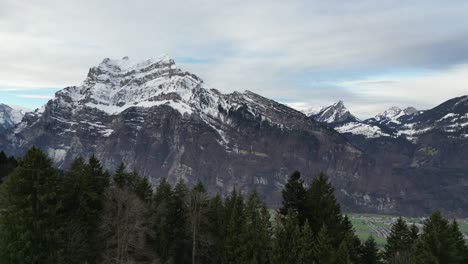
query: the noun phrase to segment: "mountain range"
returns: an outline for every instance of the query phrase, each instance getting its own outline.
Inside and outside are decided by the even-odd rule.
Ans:
[[[114,171],[121,161],[131,170],[136,170],[156,184],[164,177],[173,183],[181,179],[190,184],[202,181],[210,193],[227,193],[236,188],[245,194],[256,188],[271,207],[278,207],[281,196],[281,190],[292,172],[298,169],[308,182],[321,171],[328,174],[336,189],[337,196],[346,211],[390,213],[417,215],[439,208],[454,215],[467,215],[468,198],[465,194],[468,190],[468,96],[454,98],[430,110],[420,111],[413,108],[402,109],[394,107],[370,119],[361,120],[354,116],[341,101],[330,106],[315,110],[306,114],[252,92],[248,91],[225,94],[215,89],[209,89],[200,77],[178,68],[168,55],[143,61],[134,61],[126,57],[117,60],[105,59],[98,65],[91,68],[82,84],[61,89],[44,107],[25,113],[0,104],[0,149],[19,157],[33,145],[43,149],[59,168],[66,168],[76,156],[96,155],[107,169]]]

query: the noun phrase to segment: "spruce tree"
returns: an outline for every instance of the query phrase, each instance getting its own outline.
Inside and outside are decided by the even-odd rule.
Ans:
[[[373,237],[371,236],[370,235],[362,245],[360,262],[358,263],[365,264],[378,264],[382,263],[380,257],[378,248],[376,243]]]
[[[267,263],[269,257],[270,241],[271,238],[270,233],[270,215],[265,205],[260,200],[256,191],[253,191],[249,197],[245,207],[245,219],[242,231],[243,248],[242,251],[242,263],[260,264]]]
[[[106,189],[109,185],[110,181],[110,176],[109,172],[104,170],[100,161],[93,155],[89,158],[86,172],[88,177],[91,179],[93,188],[95,192],[99,194],[103,194]]]
[[[313,248],[314,256],[313,263],[327,264],[334,263],[336,255],[334,253],[333,244],[332,246],[332,241],[329,234],[328,229],[326,225],[322,225],[322,227],[319,231],[315,239],[314,247]]]
[[[343,218],[341,226],[342,231],[341,238],[342,238],[341,243],[346,243],[346,248],[348,251],[350,259],[353,263],[358,263],[360,258],[361,241],[360,240],[355,233],[355,231],[350,220],[349,219],[347,215]]]
[[[127,185],[129,176],[127,172],[126,173],[126,168],[125,164],[121,162],[118,167],[114,175],[113,180],[116,186],[120,187],[118,188],[122,188],[126,185]]]
[[[208,252],[209,244],[207,234],[208,230],[207,225],[208,197],[208,195],[202,183],[198,182],[190,192],[189,211],[189,216],[190,228],[192,243],[192,259],[191,264],[206,262],[205,257]]]
[[[300,224],[303,224],[306,219],[306,190],[304,186],[304,182],[299,172],[295,171],[289,178],[287,183],[284,188],[282,192],[282,206],[279,211],[283,216],[287,215],[291,211],[295,214]]]
[[[225,210],[223,201],[220,195],[218,194],[211,198],[209,202],[209,206],[207,214],[208,222],[210,223],[208,226],[208,233],[211,238],[212,239],[208,239],[209,245],[210,243],[209,251],[207,254],[207,263],[218,264],[216,263],[221,263],[222,251],[224,247],[225,229]]]
[[[306,221],[303,226],[301,235],[301,239],[299,243],[300,247],[300,249],[297,263],[300,264],[306,264],[311,263],[314,258],[314,241],[312,231],[308,222],[309,221]]]
[[[459,252],[464,250],[457,245],[457,230],[450,226],[449,221],[442,217],[441,211],[435,211],[425,222],[422,232],[420,236],[420,240],[415,250],[415,263],[452,263],[454,264],[463,263],[463,253]]]
[[[311,185],[307,191],[307,218],[314,235],[317,235],[324,225],[328,228],[327,232],[334,248],[337,249],[343,238],[342,223],[342,217],[339,204],[337,202],[334,193],[334,189],[329,182],[327,177],[322,173],[314,179]]]
[[[409,233],[410,239],[411,239],[413,243],[417,241],[419,237],[419,228],[414,224],[412,224],[409,228]]]
[[[222,263],[230,263],[228,264],[240,263],[242,258],[242,254],[243,242],[240,230],[242,230],[244,222],[244,204],[242,196],[234,189],[231,195],[226,199],[225,204],[225,229],[226,227],[225,236],[222,252]]]
[[[271,259],[271,263],[275,264],[292,263],[299,263],[302,249],[301,229],[294,212],[290,211],[290,213],[285,216],[280,215],[277,217],[273,241],[272,255]],[[306,258],[302,255],[302,259]]]
[[[169,241],[171,245],[170,254],[174,264],[181,264],[190,263],[191,259],[191,240],[189,230],[189,210],[188,206],[189,198],[189,192],[185,184],[182,180],[179,180],[175,186],[169,204],[168,216],[168,221],[170,233]]]
[[[72,163],[69,170],[64,174],[62,187],[64,195],[63,200],[63,207],[68,223],[65,232],[65,247],[64,262],[69,263],[82,263],[86,262],[91,263],[96,259],[97,251],[93,247],[91,238],[96,234],[99,220],[100,208],[95,205],[100,204],[101,197],[95,190],[92,185],[92,179],[86,173],[86,169],[87,165],[82,158],[77,158]]]
[[[383,256],[384,260],[388,263],[394,263],[398,260],[403,259],[409,259],[411,251],[413,245],[413,241],[410,234],[410,231],[405,221],[400,217],[399,217],[396,222],[392,225],[390,233],[387,239],[387,243],[384,248]]]
[[[347,238],[345,238],[341,242],[334,258],[335,259],[333,263],[336,264],[349,264],[356,263],[351,260],[351,251],[349,247],[349,243],[347,240]]]
[[[63,253],[63,240],[64,218],[61,213],[62,209],[60,187],[60,179],[56,170],[52,167],[52,163],[42,151],[33,146],[26,154],[20,162],[18,166],[5,180],[0,189],[0,263],[58,263]]]
[[[153,230],[155,234],[155,238],[154,245],[156,253],[158,254],[163,262],[166,262],[170,257],[170,249],[172,232],[168,217],[170,208],[170,205],[173,194],[172,187],[164,177],[156,189],[152,204],[153,226]]]
[[[463,235],[459,228],[457,221],[453,220],[450,224],[449,229],[450,239],[454,244],[454,251],[455,259],[454,261],[458,263],[468,263],[468,248],[463,237]]]

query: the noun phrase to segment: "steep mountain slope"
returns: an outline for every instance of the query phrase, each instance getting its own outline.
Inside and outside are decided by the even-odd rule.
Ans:
[[[251,92],[225,94],[213,89],[206,89],[202,80],[193,74],[178,69],[170,58],[165,56],[141,62],[133,62],[127,58],[120,60],[106,59],[96,67],[91,68],[86,79],[81,86],[68,87],[56,93],[55,98],[40,110],[27,114],[15,129],[10,142],[0,147],[19,156],[33,145],[41,147],[61,167],[67,167],[74,157],[94,154],[103,161],[105,167],[114,170],[121,160],[156,183],[164,176],[172,182],[182,179],[192,184],[201,179],[210,192],[229,192],[235,187],[246,192],[256,187],[272,206],[278,205],[280,190],[293,170],[299,170],[309,179],[322,171],[330,175],[337,188],[346,191],[338,194],[346,208],[364,207],[357,202],[369,194],[373,200],[364,206],[368,210],[391,210],[395,203],[388,195],[368,188],[363,182],[376,181],[368,178],[376,175],[389,173],[374,166],[374,161],[362,153],[338,133],[311,120],[300,112]],[[353,194],[351,199],[344,192]]]

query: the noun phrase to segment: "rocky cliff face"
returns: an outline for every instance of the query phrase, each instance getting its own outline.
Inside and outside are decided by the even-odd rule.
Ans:
[[[141,62],[133,62],[127,58],[120,60],[106,59],[96,67],[91,68],[83,84],[79,86],[68,87],[56,93],[55,97],[43,108],[27,114],[9,137],[9,141],[0,147],[19,156],[33,145],[42,147],[60,168],[66,168],[75,157],[95,154],[109,170],[114,170],[122,160],[131,170],[135,169],[156,184],[164,176],[172,182],[182,179],[191,184],[199,180],[203,181],[210,192],[228,193],[235,187],[246,193],[256,188],[271,206],[278,206],[281,195],[280,191],[293,170],[300,170],[309,180],[321,171],[328,173],[340,192],[338,194],[346,208],[355,209],[363,207],[367,210],[390,209],[394,207],[393,202],[387,193],[373,193],[376,200],[363,206],[359,202],[366,194],[376,191],[368,189],[364,183],[382,173],[387,173],[375,167],[374,161],[333,130],[321,125],[295,110],[251,92],[225,94],[213,89],[207,89],[201,79],[193,74],[180,70],[170,58],[165,56]],[[356,197],[350,199],[348,195],[356,193]]]

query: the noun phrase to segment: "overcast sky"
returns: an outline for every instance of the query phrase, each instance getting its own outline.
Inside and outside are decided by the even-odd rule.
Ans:
[[[432,107],[447,99],[468,93],[468,1],[374,1],[310,1],[223,1],[219,0],[175,1],[138,0],[128,1],[111,0],[45,1],[0,0],[0,103],[37,107],[43,104],[58,90],[66,86],[81,84],[89,68],[99,63],[104,57],[117,58],[128,56],[135,59],[144,59],[165,53],[174,58],[179,66],[200,76],[209,86],[225,92],[251,90],[281,102],[303,107],[325,105],[341,99],[359,117],[372,116],[391,106],[414,106],[421,109]]]

